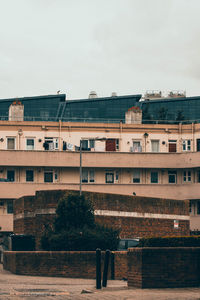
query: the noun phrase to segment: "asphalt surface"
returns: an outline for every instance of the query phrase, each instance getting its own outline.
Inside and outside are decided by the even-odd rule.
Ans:
[[[200,288],[165,289],[127,289],[127,281],[121,281],[117,280],[113,281],[108,281],[108,287],[100,290],[95,290],[95,280],[52,277],[28,276],[16,275],[4,270],[0,264],[0,300],[10,299],[19,300],[23,299],[34,300],[44,299],[47,300],[66,300],[71,299],[75,300],[88,299],[92,299],[97,300],[101,299],[114,300],[136,300],[140,299],[142,300],[173,299],[177,300],[181,299],[200,299]]]

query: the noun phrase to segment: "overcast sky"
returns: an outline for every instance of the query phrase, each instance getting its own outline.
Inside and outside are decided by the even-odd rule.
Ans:
[[[0,0],[0,98],[54,94],[59,90],[67,95],[67,99],[87,98],[90,91],[95,90],[99,96],[110,96],[114,90],[119,95],[138,94],[143,93],[147,90],[186,90],[188,96],[200,95],[200,0],[16,0]]]

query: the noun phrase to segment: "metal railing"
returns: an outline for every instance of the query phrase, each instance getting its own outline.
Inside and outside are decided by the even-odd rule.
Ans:
[[[112,118],[90,118],[70,117],[62,117],[62,118],[51,116],[45,117],[44,115],[43,117],[39,116],[24,116],[23,121],[32,121],[53,122],[57,122],[59,121],[66,122],[95,123],[121,123],[119,122],[125,123],[125,118],[118,119]],[[143,119],[141,124],[183,124],[200,123],[200,118],[198,119],[177,120],[173,120],[165,119],[167,120],[151,119]],[[0,121],[9,121],[9,117],[7,116],[0,116]],[[11,121],[22,121],[22,119],[20,116],[18,120],[16,117]]]

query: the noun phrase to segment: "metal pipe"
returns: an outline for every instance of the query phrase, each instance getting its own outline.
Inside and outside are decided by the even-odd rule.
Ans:
[[[82,194],[82,140],[80,140],[80,187],[79,189],[80,193],[80,197]]]

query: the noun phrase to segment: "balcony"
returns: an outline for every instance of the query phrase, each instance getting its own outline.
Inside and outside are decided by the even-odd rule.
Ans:
[[[112,152],[82,152],[82,167],[93,167],[116,168],[176,168],[174,169],[183,168],[195,168],[200,167],[200,152],[176,153],[148,153]],[[20,167],[79,167],[80,163],[80,152],[54,151],[33,151],[11,150],[0,150],[0,166],[2,167],[7,166]]]

